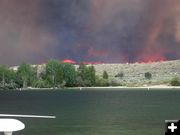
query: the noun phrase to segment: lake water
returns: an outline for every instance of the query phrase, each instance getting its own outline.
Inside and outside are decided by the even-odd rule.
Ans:
[[[58,91],[51,90],[47,91],[0,91],[0,113],[23,114],[52,115],[58,116],[56,119],[49,119],[27,118],[17,118],[25,123],[26,127],[23,131],[17,132],[16,131],[15,135],[164,135],[164,128],[165,126],[164,121],[167,119],[180,119],[180,91],[176,90],[164,90],[166,91],[158,90],[149,91],[145,90],[119,90],[121,91],[113,90],[89,90],[85,91],[73,90],[68,90]]]

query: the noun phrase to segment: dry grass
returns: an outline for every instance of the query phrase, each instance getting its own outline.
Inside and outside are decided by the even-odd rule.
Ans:
[[[180,60],[175,60],[177,61],[171,61],[161,62],[142,64],[134,63],[136,64],[104,64],[94,65],[95,69],[96,69],[97,75],[102,76],[103,72],[103,71],[107,71],[108,74],[110,78],[110,80],[114,79],[118,82],[125,85],[134,86],[150,85],[169,84],[170,80],[175,77],[180,77]],[[145,78],[145,74],[146,72],[150,72],[152,75],[152,79],[149,79],[149,80]],[[123,78],[118,77],[114,77],[119,73],[123,72],[124,76]]]

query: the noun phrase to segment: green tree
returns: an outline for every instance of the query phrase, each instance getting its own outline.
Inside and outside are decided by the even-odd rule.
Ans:
[[[7,75],[8,69],[6,66],[2,65],[1,67],[0,65],[0,78],[1,86],[4,87],[6,82],[8,78],[7,79],[8,73]]]
[[[80,64],[77,72],[78,72],[78,76],[81,77],[82,80],[85,80],[86,78],[87,66],[83,64]]]
[[[95,86],[96,80],[96,72],[94,66],[89,66],[87,72],[87,78],[89,79],[86,79],[90,81],[90,86]]]
[[[103,73],[103,79],[108,79],[108,77],[109,77],[107,72],[105,70]]]
[[[14,89],[18,87],[16,83],[16,77],[17,79],[16,72],[14,70],[10,69],[8,69],[7,72],[6,76],[7,75],[6,77],[5,75],[6,79],[5,78],[7,85],[5,86],[9,88],[7,89]]]
[[[35,71],[31,66],[31,65],[26,63],[22,63],[19,67],[17,71],[17,78],[20,86],[24,87],[22,88],[27,88],[27,86],[31,86],[33,82],[33,81],[36,77],[35,75]]]
[[[77,80],[79,85],[82,86],[95,86],[96,82],[96,72],[94,66],[88,66],[81,64],[78,69],[78,76]]]
[[[60,87],[60,86],[63,81],[63,71],[61,66],[59,62],[60,61],[55,60],[51,60],[47,63],[46,67],[45,74],[46,81],[47,80],[52,87]]]
[[[4,89],[4,88],[8,88],[6,89],[11,88],[15,88],[16,86],[15,82],[16,78],[16,76],[15,72],[7,67],[8,66],[1,65],[0,68],[0,87]]]
[[[76,84],[77,73],[75,68],[76,67],[71,64],[65,63],[64,63],[62,64],[61,65],[61,66],[63,70],[63,77],[65,82],[65,86],[70,87],[77,85]]]

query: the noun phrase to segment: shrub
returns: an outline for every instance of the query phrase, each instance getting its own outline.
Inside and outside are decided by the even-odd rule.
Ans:
[[[66,85],[66,81],[62,80],[64,81],[62,83],[58,85],[58,88],[60,88],[64,89]]]
[[[109,83],[110,86],[121,86],[123,85],[116,80],[111,80]]]
[[[77,86],[80,87],[87,87],[91,86],[91,84],[90,80],[84,80],[80,77],[77,77],[76,82],[77,80]]]
[[[47,80],[37,80],[33,82],[33,87],[38,88],[50,88],[51,86]]]
[[[170,83],[172,86],[180,86],[180,79],[176,77],[172,79]]]
[[[0,83],[0,90],[7,90],[16,89],[17,87],[16,83],[7,83],[9,84],[5,83],[5,84]]]
[[[122,78],[124,77],[124,73],[122,72],[120,74],[119,72],[116,76],[115,74],[116,79],[117,77]]]
[[[150,72],[146,72],[145,75],[146,80],[147,79],[151,79],[152,78],[152,74]]]
[[[105,86],[109,86],[108,80],[103,78],[96,77],[96,86],[101,86],[101,87]]]

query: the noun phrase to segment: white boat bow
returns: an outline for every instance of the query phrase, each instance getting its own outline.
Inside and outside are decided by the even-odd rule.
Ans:
[[[9,114],[0,114],[0,117],[6,117],[6,118],[0,118],[0,132],[4,132],[4,135],[12,135],[13,132],[23,130],[25,128],[25,124],[20,121],[16,119],[7,119],[8,116],[9,117],[14,117],[29,118],[38,118],[53,119],[57,117],[55,116],[51,116],[35,115],[25,115]]]
[[[4,132],[5,135],[12,135],[13,132],[23,130],[25,127],[24,123],[21,122],[21,121],[14,119],[0,119],[0,132]]]

